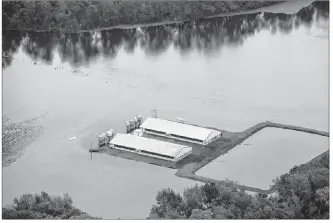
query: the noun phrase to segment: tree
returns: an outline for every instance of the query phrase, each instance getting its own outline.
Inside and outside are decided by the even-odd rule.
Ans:
[[[210,204],[218,197],[219,197],[219,192],[216,187],[216,184],[212,183],[208,184],[206,184],[202,187],[203,201],[203,202],[209,205]]]
[[[241,210],[242,214],[242,216],[243,216],[246,209],[251,203],[252,201],[252,197],[250,196],[246,196],[247,195],[243,196],[237,197],[234,198],[234,202],[236,206],[237,207]]]
[[[176,194],[173,190],[169,189],[162,189],[164,190],[158,192],[156,199],[158,205],[154,205],[151,211],[151,212],[155,217],[156,215],[160,218],[165,218],[167,212],[172,215],[173,211],[177,212],[180,216],[184,214],[184,209],[182,197],[178,194]]]
[[[72,206],[73,201],[67,193],[63,197],[57,196],[51,196],[44,192],[41,192],[41,194],[23,194],[18,198],[14,198],[13,204],[2,209],[3,213],[3,219],[94,219],[94,218],[76,208]]]
[[[311,181],[312,188],[314,191],[320,188],[321,188],[329,186],[329,169],[327,168],[319,168],[310,172],[309,177],[310,183]]]
[[[212,213],[210,210],[205,210],[193,209],[192,213],[190,217],[190,219],[212,219],[213,214]]]
[[[215,206],[213,209],[213,218],[216,219],[233,219],[235,217],[232,212],[228,209],[223,207],[224,206]]]
[[[312,205],[311,213],[310,215],[315,218],[325,218],[329,217],[329,187],[319,188],[315,193],[314,198]]]
[[[203,197],[200,189],[198,185],[196,184],[194,187],[186,189],[183,194],[185,206],[186,207],[185,210],[187,218],[190,217],[191,214],[193,209],[203,209]]]

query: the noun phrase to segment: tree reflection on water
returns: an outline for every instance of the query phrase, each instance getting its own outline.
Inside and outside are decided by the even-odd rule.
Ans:
[[[223,45],[233,45],[237,46],[242,45],[245,40],[261,30],[270,30],[274,35],[277,31],[288,34],[302,25],[309,27],[316,21],[320,19],[328,20],[329,16],[329,11],[328,2],[322,2],[318,1],[313,3],[309,6],[302,9],[297,13],[293,15],[278,13],[258,13],[230,16],[226,17],[206,18],[198,19],[194,21],[187,21],[182,23],[153,26],[129,29],[114,29],[95,32],[89,32],[73,34],[54,32],[29,32],[7,31],[3,32],[3,59],[2,66],[6,67],[11,65],[13,57],[20,47],[34,60],[41,60],[47,63],[51,63],[53,59],[53,53],[57,50],[62,61],[77,65],[83,64],[101,55],[105,57],[112,58],[116,56],[118,51],[122,48],[128,53],[133,53],[136,47],[141,47],[147,55],[159,55],[166,51],[167,47],[174,46],[182,55],[194,50],[206,53],[210,53],[214,51],[219,51]]]

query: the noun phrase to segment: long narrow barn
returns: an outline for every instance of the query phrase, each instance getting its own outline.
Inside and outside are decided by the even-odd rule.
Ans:
[[[155,135],[171,138],[183,141],[199,144],[206,145],[215,139],[219,138],[223,134],[219,131],[215,130],[196,126],[178,122],[171,121],[155,118],[147,118],[141,125],[140,127],[145,133]]]
[[[176,162],[184,158],[192,153],[192,148],[187,146],[180,145],[142,137],[130,134],[121,134],[119,133],[111,140],[110,145],[111,148],[131,152],[136,153],[142,155],[148,156],[165,160]]]

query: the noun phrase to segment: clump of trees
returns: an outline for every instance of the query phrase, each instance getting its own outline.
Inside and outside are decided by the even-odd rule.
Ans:
[[[43,30],[51,30],[74,31],[107,27],[123,24],[132,24],[158,22],[167,20],[172,21],[191,19],[195,19],[200,17],[213,15],[226,12],[232,12],[249,9],[260,8],[260,7],[276,3],[276,1],[180,1],[142,1],[135,0],[131,1],[3,1],[3,29],[17,29],[22,30],[26,29]]]
[[[78,209],[73,206],[73,201],[67,193],[63,196],[51,196],[45,192],[41,192],[41,194],[29,194],[29,193],[21,195],[19,198],[15,198],[13,204],[2,208],[2,213],[3,219],[97,219]]]
[[[152,207],[149,217],[149,219],[329,219],[329,156],[328,151],[310,162],[300,166],[296,166],[287,173],[276,179],[274,187],[278,190],[274,195],[270,195],[259,193],[255,195],[251,195],[234,187],[226,187],[216,184],[206,184],[202,186],[197,185],[193,187],[185,189],[183,195],[177,194],[172,189],[164,189],[158,193],[156,198],[157,204]]]

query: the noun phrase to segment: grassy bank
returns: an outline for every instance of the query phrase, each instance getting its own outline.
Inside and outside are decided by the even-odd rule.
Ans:
[[[130,25],[146,23],[153,23],[167,21],[180,21],[216,15],[229,12],[237,12],[260,8],[266,6],[278,3],[278,1],[139,1],[134,1],[4,1],[2,9],[3,15],[3,29],[30,30],[34,30],[72,32],[83,30],[99,29],[105,27],[109,27],[123,25]]]

